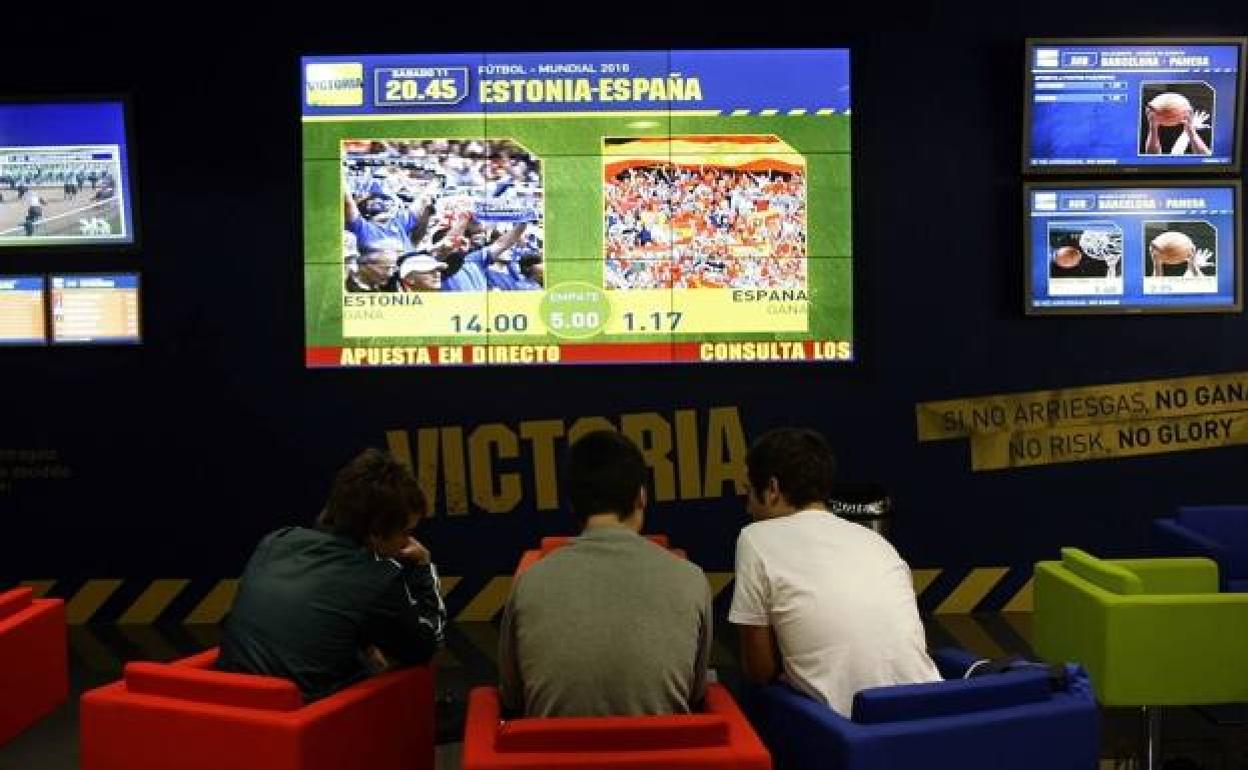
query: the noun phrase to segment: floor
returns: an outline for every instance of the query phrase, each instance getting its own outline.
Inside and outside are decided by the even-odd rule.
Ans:
[[[77,696],[83,691],[118,679],[123,663],[130,660],[170,660],[216,644],[219,629],[211,626],[74,626],[70,631],[72,695],[68,704],[0,750],[0,770],[77,770]],[[438,770],[457,770],[466,696],[471,687],[495,682],[497,631],[492,623],[457,623],[448,628],[447,646],[437,657],[439,702],[438,713]],[[1167,770],[1248,770],[1248,709],[1247,705],[1208,710],[1171,708],[1164,713],[1163,738]],[[1030,652],[1030,614],[993,615],[933,616],[925,619],[930,647],[958,646],[989,658]],[[1131,711],[1106,709],[1102,770],[1129,770],[1140,739],[1138,714]],[[733,689],[739,682],[734,636],[730,627],[719,628],[711,663],[720,681]]]

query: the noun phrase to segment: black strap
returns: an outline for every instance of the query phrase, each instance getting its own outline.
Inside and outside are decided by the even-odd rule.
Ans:
[[[964,678],[968,678],[1026,670],[1033,670],[1040,669],[1048,672],[1051,686],[1056,691],[1063,691],[1067,688],[1068,678],[1065,666],[1048,664],[1042,661],[1028,659],[1020,655],[1012,655],[1002,658],[977,660],[965,673]]]

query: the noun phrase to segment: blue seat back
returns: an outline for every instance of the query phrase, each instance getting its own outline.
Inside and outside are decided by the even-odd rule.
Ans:
[[[1207,506],[1181,506],[1178,510],[1177,520],[1179,524],[1204,535],[1217,542],[1225,548],[1226,564],[1221,565],[1228,574],[1220,577],[1225,581],[1237,578],[1248,578],[1248,505],[1211,505]]]
[[[1096,767],[1099,753],[1099,711],[1089,691],[1054,691],[1044,671],[1022,671],[921,685],[906,685],[868,690],[855,703],[855,717],[864,722],[848,720],[824,705],[780,683],[763,688],[749,700],[753,722],[773,756],[775,770],[896,770],[900,768],[955,767],[959,770],[1046,770]]]
[[[852,719],[859,724],[870,724],[941,717],[1043,702],[1049,700],[1052,694],[1049,672],[1042,670],[1032,670],[941,682],[873,688],[857,693],[854,697]]]

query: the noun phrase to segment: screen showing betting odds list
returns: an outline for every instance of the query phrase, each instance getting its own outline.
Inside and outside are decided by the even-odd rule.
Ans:
[[[1243,42],[1211,43],[1090,41],[1050,43],[1031,41],[1027,49],[1028,65],[1027,95],[1030,117],[1025,165],[1032,170],[1143,168],[1158,170],[1227,170],[1237,161],[1240,127],[1243,55]]]
[[[140,342],[139,278],[136,273],[119,274],[50,275],[50,295],[53,343],[72,343],[131,344]]]
[[[848,361],[853,359],[849,54],[840,48],[838,49],[518,53],[305,57],[302,63],[306,363],[312,367],[524,365],[696,362]]]
[[[62,245],[130,244],[135,242],[126,125],[126,106],[119,101],[0,103],[0,248],[33,248]]]
[[[44,292],[44,278],[40,275],[24,276],[0,276],[0,346],[21,345],[42,345],[46,343]]]
[[[1238,187],[1230,182],[1180,186],[1129,186],[1117,187],[1033,185],[1026,192],[1029,216],[1030,290],[1028,310],[1036,313],[1086,310],[1117,311],[1235,310],[1239,300]]]

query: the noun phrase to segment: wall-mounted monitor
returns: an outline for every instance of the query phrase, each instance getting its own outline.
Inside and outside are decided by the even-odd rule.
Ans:
[[[52,342],[56,344],[138,344],[141,340],[140,311],[140,283],[138,273],[54,274],[49,277]]]
[[[0,98],[0,250],[57,247],[125,246],[136,243],[133,188],[126,101],[118,99],[12,102]]]
[[[302,105],[306,362],[313,367],[762,362],[847,362],[854,358],[851,198],[851,128],[850,55],[846,49],[759,49],[420,54],[383,56],[312,56],[303,58]]]
[[[1026,311],[1030,314],[1062,313],[1233,312],[1242,309],[1239,181],[1195,182],[1133,181],[1109,183],[1035,183],[1024,186],[1027,269]]]
[[[1027,172],[1061,173],[1184,172],[1237,171],[1241,156],[1245,50],[1248,38],[1162,39],[1127,39],[1027,40],[1023,168]]]
[[[45,281],[43,275],[0,275],[0,346],[17,346],[42,345],[46,343]]]

